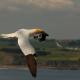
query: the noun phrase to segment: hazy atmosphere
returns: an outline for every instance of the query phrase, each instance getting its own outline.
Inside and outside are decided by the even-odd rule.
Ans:
[[[80,0],[0,0],[0,33],[6,33],[13,32],[20,28],[35,28],[40,27],[44,29],[50,34],[50,38],[61,39],[80,39]]]

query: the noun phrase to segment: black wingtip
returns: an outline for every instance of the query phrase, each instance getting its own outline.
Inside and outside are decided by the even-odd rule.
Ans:
[[[37,77],[36,74],[32,74],[32,77],[36,78]]]
[[[26,56],[27,64],[32,76],[32,77],[36,78],[37,74],[37,63],[34,57],[34,55],[30,54]]]
[[[38,75],[34,72],[31,72],[32,77],[36,78],[37,76]]]

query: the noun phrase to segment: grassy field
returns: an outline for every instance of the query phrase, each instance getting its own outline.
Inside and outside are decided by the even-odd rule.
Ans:
[[[80,58],[80,51],[63,51],[59,49],[55,48],[57,49],[53,49],[53,53],[52,51],[51,54],[43,56],[42,56],[37,57],[41,60],[79,60]]]

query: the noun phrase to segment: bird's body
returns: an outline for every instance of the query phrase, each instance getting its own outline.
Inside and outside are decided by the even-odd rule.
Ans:
[[[24,54],[24,55],[33,54],[35,53],[35,51],[31,44],[30,45],[29,38],[32,31],[30,30],[21,29],[17,32],[18,36],[18,42],[19,46]]]
[[[33,30],[25,29],[19,29],[19,30],[13,33],[7,34],[2,34],[0,35],[4,38],[14,38],[14,37],[18,39],[18,44],[24,55],[33,54],[35,53],[35,51],[31,44],[30,45],[29,38],[32,31],[33,33]]]
[[[10,34],[2,34],[0,35],[2,38],[14,38],[14,37],[18,39],[18,44],[24,55],[26,56],[27,64],[28,65],[29,69],[33,77],[36,77],[36,73],[37,73],[37,65],[34,55],[35,54],[35,49],[32,47],[32,45],[30,44],[30,42],[29,42],[29,37],[35,36],[38,33],[39,34],[39,33],[42,33],[45,34],[45,36],[41,36],[41,40],[43,40],[43,39],[45,40],[43,37],[47,36],[47,34],[46,33],[44,33],[44,31],[42,29],[19,29],[19,30],[13,33],[10,33]],[[39,39],[40,39],[40,36]],[[42,39],[43,38],[43,39]]]

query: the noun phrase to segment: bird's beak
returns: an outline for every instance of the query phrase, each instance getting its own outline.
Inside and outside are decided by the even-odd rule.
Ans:
[[[49,33],[48,35],[45,31],[44,34],[45,36],[49,36]]]

